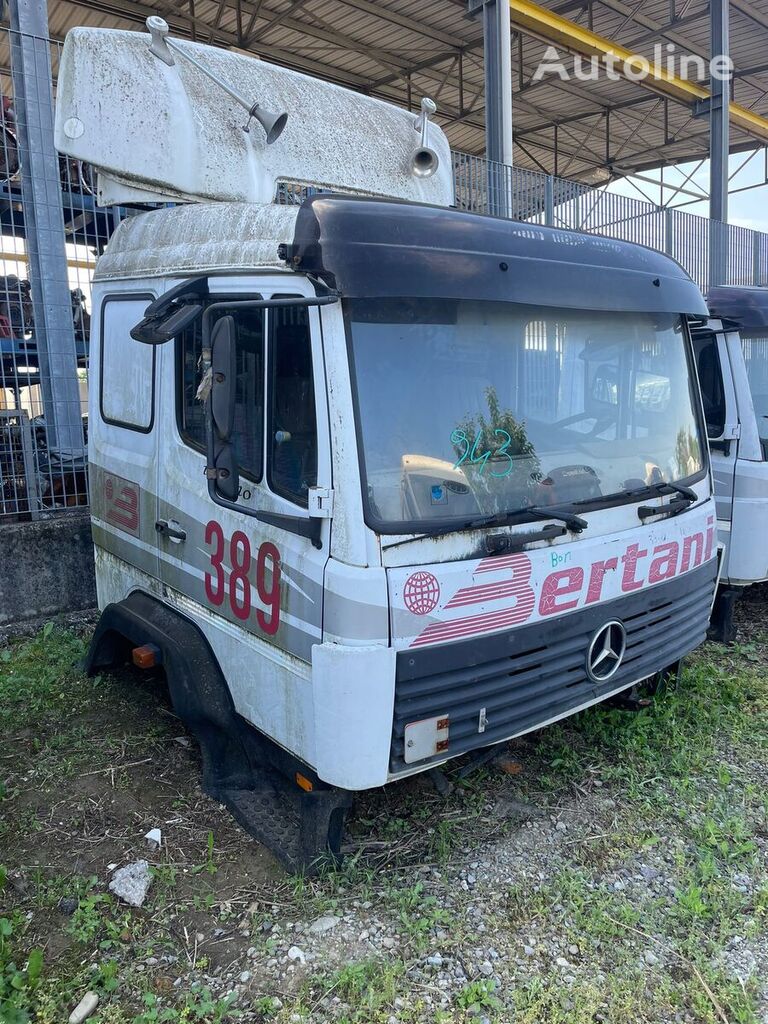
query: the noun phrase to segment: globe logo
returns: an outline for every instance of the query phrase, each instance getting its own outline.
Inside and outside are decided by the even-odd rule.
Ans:
[[[403,598],[406,608],[415,615],[425,615],[434,610],[440,599],[440,586],[435,576],[429,572],[419,571],[412,574],[406,581],[403,592]]]

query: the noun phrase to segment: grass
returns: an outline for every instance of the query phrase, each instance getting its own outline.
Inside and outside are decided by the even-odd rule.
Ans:
[[[0,650],[0,1020],[4,1024],[59,1024],[88,989],[100,995],[92,1024],[262,1021],[349,1024],[456,1024],[485,1017],[497,1024],[621,1024],[626,1021],[758,1024],[766,1005],[755,971],[739,980],[732,962],[747,946],[768,958],[768,623],[748,628],[746,642],[727,648],[709,645],[689,660],[680,688],[660,695],[650,708],[634,716],[599,706],[522,741],[514,750],[525,770],[511,778],[488,765],[455,784],[447,800],[416,778],[360,797],[350,826],[352,851],[341,870],[313,879],[283,877],[222,811],[199,794],[196,752],[175,742],[182,731],[152,680],[108,675],[86,680],[77,668],[87,638],[48,625],[34,638]],[[291,937],[279,924],[329,914],[361,920],[373,914],[397,936],[395,948],[382,951],[363,943],[279,975]],[[153,885],[145,909],[129,909],[108,893],[106,865],[142,856],[152,861]],[[472,862],[494,857],[495,850],[508,851],[510,875],[471,889],[458,884]],[[463,972],[446,1000],[424,963],[436,951]],[[253,973],[247,997],[236,1000],[218,980],[234,964]],[[663,863],[664,885],[637,883],[638,865]],[[497,948],[493,979],[480,975],[475,949]],[[159,824],[165,845],[152,854],[142,836]],[[511,796],[523,810],[505,818],[496,805]],[[537,851],[542,871],[527,873],[527,848]],[[551,818],[567,820],[567,833],[555,833]]]

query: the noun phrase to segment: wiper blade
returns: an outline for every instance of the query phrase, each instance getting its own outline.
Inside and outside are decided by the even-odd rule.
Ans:
[[[453,524],[439,527],[429,531],[414,535],[384,546],[388,550],[419,540],[433,538],[472,529],[477,529],[494,526],[511,525],[529,516],[539,519],[554,519],[564,523],[571,532],[580,532],[587,528],[589,522],[574,514],[556,509],[534,506],[527,508],[505,511],[478,517]],[[542,539],[550,539],[543,534],[520,538],[520,543],[527,543]],[[509,540],[512,544],[516,543],[516,537]]]
[[[559,510],[549,509],[546,507],[533,507],[526,509],[527,513],[541,519],[555,519],[564,523],[570,531],[580,533],[589,526],[588,521],[580,517],[573,513]]]
[[[679,498],[668,503],[657,506],[638,506],[637,511],[638,517],[643,521],[648,518],[656,516],[674,517],[690,507],[691,501],[686,498]]]
[[[655,495],[661,496],[667,494],[676,493],[686,500],[690,503],[698,500],[698,495],[693,489],[684,485],[663,481],[639,488],[626,490],[624,493],[630,495],[636,495],[640,497]]]
[[[479,528],[488,526],[508,524],[522,517],[529,516],[540,519],[554,519],[564,523],[568,529],[574,532],[581,532],[588,527],[588,521],[572,513],[554,508],[550,508],[543,506],[531,506],[523,509],[519,509],[512,512],[501,512],[471,520],[469,526]]]

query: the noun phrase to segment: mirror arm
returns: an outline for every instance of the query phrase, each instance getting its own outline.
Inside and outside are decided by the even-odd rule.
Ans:
[[[208,494],[214,502],[221,506],[286,531],[309,539],[315,548],[322,549],[321,530],[322,522],[321,518],[304,517],[251,509],[240,504],[221,497],[218,493],[216,486],[216,479],[212,476],[208,476]]]
[[[268,299],[236,300],[224,300],[207,305],[203,313],[202,326],[204,339],[210,335],[210,324],[213,314],[224,310],[237,309],[256,309],[286,307],[298,307],[302,308],[327,305],[338,302],[340,297],[337,292],[309,297],[288,297]]]

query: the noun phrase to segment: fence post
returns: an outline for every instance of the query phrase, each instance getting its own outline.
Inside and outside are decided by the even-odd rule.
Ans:
[[[550,226],[554,226],[554,180],[552,175],[546,175],[544,182],[544,203],[545,225]]]
[[[22,194],[26,244],[34,317],[34,337],[40,367],[48,450],[60,458],[79,460],[85,456],[71,296],[69,288],[58,157],[53,144],[53,116],[52,83],[46,0],[15,0],[11,5],[10,53],[22,178]]]
[[[664,220],[665,224],[664,237],[664,252],[668,255],[673,256],[675,240],[674,233],[674,211],[669,207],[664,207]]]
[[[751,231],[752,243],[752,284],[756,286],[760,286],[760,233],[755,230]]]

